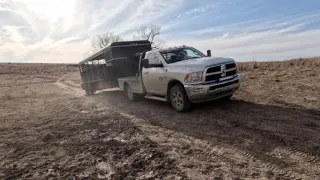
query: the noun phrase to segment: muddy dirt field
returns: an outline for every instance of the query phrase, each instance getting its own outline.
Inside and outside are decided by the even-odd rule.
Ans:
[[[79,86],[80,81],[77,69],[71,65],[23,64],[0,64],[0,179],[308,179],[313,180],[320,178],[320,60],[298,60],[284,63],[243,63],[238,66],[242,76],[241,87],[229,103],[214,102],[198,104],[193,111],[186,113],[177,113],[166,103],[149,100],[143,100],[133,103],[128,102],[120,91],[110,90],[98,92],[93,96],[87,97]]]

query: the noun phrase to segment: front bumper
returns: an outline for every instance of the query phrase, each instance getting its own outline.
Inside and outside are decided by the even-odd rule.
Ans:
[[[240,86],[240,75],[236,74],[232,79],[225,81],[217,83],[206,84],[188,85],[184,85],[187,94],[191,102],[196,103],[208,101],[218,99],[227,96],[232,95]]]

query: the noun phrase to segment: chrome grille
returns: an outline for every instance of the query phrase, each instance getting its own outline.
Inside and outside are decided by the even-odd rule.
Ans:
[[[231,76],[236,75],[237,71],[236,68],[236,64],[234,63],[227,63],[229,64],[224,64],[216,66],[213,66],[206,69],[205,74],[205,82],[210,82],[217,81],[221,78]]]

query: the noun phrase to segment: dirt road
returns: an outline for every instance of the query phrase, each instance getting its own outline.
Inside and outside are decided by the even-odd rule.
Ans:
[[[114,90],[99,92],[94,96],[86,97],[80,87],[78,73],[71,67],[58,65],[54,66],[20,67],[20,70],[4,65],[0,69],[5,73],[1,74],[0,93],[1,102],[0,107],[0,179],[35,179],[39,178],[76,179],[240,179],[319,179],[320,175],[320,95],[319,91],[320,69],[307,67],[308,71],[300,67],[275,71],[261,67],[248,71],[241,72],[243,79],[241,89],[229,103],[215,102],[200,104],[190,113],[177,113],[165,103],[147,100],[131,103],[125,100],[121,92]],[[300,73],[293,74],[298,68]]]

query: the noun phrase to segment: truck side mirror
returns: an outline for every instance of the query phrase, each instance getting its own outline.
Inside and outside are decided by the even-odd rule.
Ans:
[[[158,67],[161,68],[165,66],[160,62],[159,64],[151,65],[153,67]]]
[[[210,57],[211,57],[211,50],[207,50],[207,56]]]
[[[149,60],[147,59],[143,59],[142,62],[142,67],[147,68],[149,68]]]

